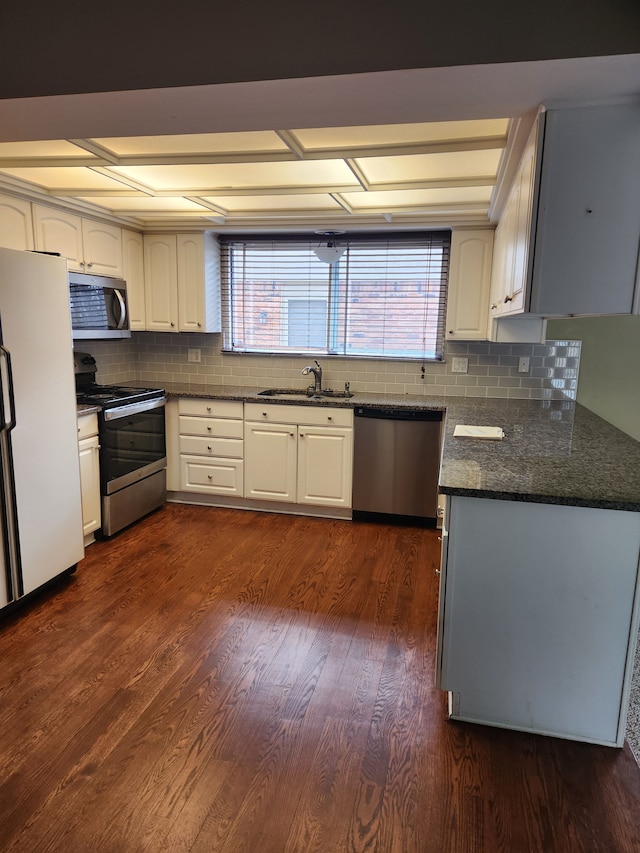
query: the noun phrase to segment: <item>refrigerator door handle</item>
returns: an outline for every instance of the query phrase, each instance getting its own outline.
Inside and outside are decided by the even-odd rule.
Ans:
[[[5,395],[5,384],[2,380],[1,373],[2,368],[0,366],[0,394],[2,405],[2,423],[0,426],[0,433],[5,431],[9,432],[14,429],[16,425],[13,377],[10,353],[4,345],[0,344],[0,358],[4,359],[6,366],[5,370],[7,379],[6,388],[8,400],[10,417],[8,421],[6,416]]]

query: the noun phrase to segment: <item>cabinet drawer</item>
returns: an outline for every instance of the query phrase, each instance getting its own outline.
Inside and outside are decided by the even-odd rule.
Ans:
[[[209,457],[243,458],[243,439],[181,435],[179,439],[179,449],[181,454],[197,455]]]
[[[178,402],[178,410],[180,415],[188,415],[209,417],[242,419],[244,404],[240,401],[232,401],[189,398],[180,398]]]
[[[182,491],[230,495],[243,497],[243,461],[238,459],[217,459],[207,460],[197,457],[181,456],[180,463],[180,487]]]
[[[77,420],[78,426],[78,439],[81,440],[88,437],[93,436],[98,434],[98,429],[97,414],[95,413],[85,415],[79,415]]]
[[[182,415],[179,418],[179,431],[181,435],[190,435],[208,437],[231,438],[237,438],[241,439],[243,436],[243,420],[220,419],[209,417],[194,417]]]
[[[246,403],[245,408],[245,420],[263,422],[337,426],[348,427],[353,427],[353,410],[349,408],[339,408],[323,406],[305,406]]]

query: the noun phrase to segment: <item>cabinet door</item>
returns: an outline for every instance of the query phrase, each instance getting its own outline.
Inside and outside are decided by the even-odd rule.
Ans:
[[[101,508],[99,462],[99,444],[97,435],[79,441],[79,452],[82,508],[83,531],[86,538],[101,526]]]
[[[57,252],[68,260],[68,270],[73,271],[84,272],[84,262],[81,218],[72,214],[39,205],[33,205],[36,250],[47,252]]]
[[[146,329],[157,331],[178,331],[177,259],[176,235],[144,235],[144,260]]]
[[[484,340],[487,336],[487,315],[491,277],[491,263],[493,240],[493,231],[454,231],[452,235],[451,250],[451,260],[447,304],[446,336],[448,340]]]
[[[288,424],[260,423],[246,422],[244,426],[245,478],[244,497],[277,501],[296,502],[297,426]]]
[[[143,239],[141,234],[124,229],[122,233],[123,263],[123,276],[127,285],[127,297],[130,321],[130,329],[135,330],[142,330],[146,329],[145,320],[144,265],[144,256]]]
[[[82,219],[82,231],[84,262],[84,269],[87,273],[117,277],[122,277],[123,268],[122,261],[122,240],[121,231],[119,227],[86,219]]]
[[[35,248],[32,218],[31,203],[7,196],[0,196],[0,243],[2,247],[24,251],[31,250]]]
[[[308,426],[300,426],[298,432],[298,457],[297,502],[305,504],[347,507],[351,507],[352,479],[353,433],[351,429]]]
[[[517,177],[514,195],[513,262],[511,287],[503,314],[521,313],[525,308],[525,303],[527,291],[529,260],[531,237],[532,208],[534,191],[535,161],[536,146],[534,138],[528,144],[523,156]]]
[[[548,111],[546,117],[537,231],[534,253],[531,311],[548,316],[630,313],[633,307],[640,228],[640,106],[635,103]]]
[[[204,289],[204,239],[202,234],[177,234],[178,306],[179,327],[180,331],[190,331],[194,332],[203,331],[205,322]]]

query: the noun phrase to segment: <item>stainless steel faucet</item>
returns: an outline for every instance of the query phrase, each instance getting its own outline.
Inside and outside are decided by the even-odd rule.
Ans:
[[[306,366],[302,371],[302,375],[307,375],[312,372],[314,376],[314,393],[322,393],[322,369],[318,361],[315,360],[316,367],[310,366]]]

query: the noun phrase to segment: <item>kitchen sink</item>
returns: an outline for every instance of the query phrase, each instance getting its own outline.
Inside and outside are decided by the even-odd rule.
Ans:
[[[353,393],[349,391],[335,391],[331,389],[327,389],[317,392],[313,389],[276,389],[266,389],[258,393],[258,396],[273,397],[282,397],[296,399],[314,399],[337,398],[347,399],[352,397]]]

